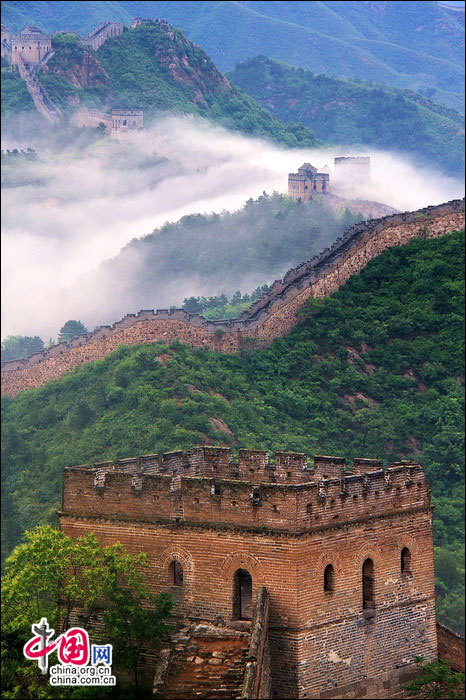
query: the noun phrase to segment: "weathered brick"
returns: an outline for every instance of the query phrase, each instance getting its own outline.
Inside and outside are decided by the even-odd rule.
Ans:
[[[420,465],[407,462],[384,468],[376,461],[359,462],[376,471],[324,479],[308,467],[305,455],[281,452],[270,460],[264,451],[241,451],[238,477],[231,478],[232,455],[228,449],[205,448],[150,457],[155,465],[164,465],[165,473],[147,473],[140,459],[65,469],[60,526],[71,537],[93,531],[103,543],[121,542],[132,553],[146,552],[151,562],[147,582],[153,592],[168,591],[176,594],[178,612],[192,619],[236,629],[250,629],[251,623],[235,620],[235,573],[240,568],[251,574],[253,600],[263,586],[267,589],[270,603],[268,633],[270,643],[271,681],[276,697],[394,697],[401,687],[401,674],[411,674],[415,655],[432,661],[437,654],[430,489]],[[362,580],[363,562],[369,558],[374,562],[373,608],[363,610]],[[268,467],[283,468],[292,475],[287,483],[268,482],[274,470]],[[183,568],[183,586],[174,586],[170,566],[176,560]],[[333,567],[332,589],[324,590],[324,571],[329,564]],[[401,550],[406,547],[410,550],[409,571],[401,571]],[[190,645],[185,652],[203,659],[201,652]],[[342,461],[334,456],[328,463],[341,470]],[[259,678],[250,669],[250,685]],[[251,662],[261,653],[254,651]]]

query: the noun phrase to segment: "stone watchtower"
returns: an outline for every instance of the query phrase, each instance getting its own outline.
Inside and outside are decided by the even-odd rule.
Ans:
[[[111,130],[113,135],[116,132],[124,132],[144,129],[143,110],[135,109],[112,109],[111,114]]]
[[[266,587],[270,602],[269,633],[273,695],[292,698],[394,697],[413,669],[416,654],[433,661],[437,654],[430,489],[420,465],[404,461],[384,468],[379,460],[355,459],[352,475],[346,475],[344,458],[316,456],[311,465],[304,454],[277,452],[271,461],[265,451],[240,449],[237,462],[228,448],[200,447],[186,453],[176,452],[65,469],[60,527],[72,537],[93,531],[103,543],[121,542],[130,553],[147,552],[151,561],[149,584],[154,592],[171,591],[179,603],[179,610],[194,621],[221,622],[226,629],[250,624],[256,593]]]
[[[26,64],[36,65],[40,63],[51,50],[51,36],[42,32],[42,30],[33,25],[28,25],[23,28],[18,35],[11,36],[11,61],[13,65],[17,65],[21,60]]]
[[[371,176],[370,156],[358,156],[356,157],[334,157],[334,176],[336,184],[344,188],[348,188],[370,182]]]
[[[330,189],[329,174],[325,172],[318,172],[316,168],[309,163],[305,163],[299,168],[297,173],[289,173],[288,178],[288,196],[294,199],[300,199],[305,202],[309,200],[313,195],[320,194],[324,194]]]

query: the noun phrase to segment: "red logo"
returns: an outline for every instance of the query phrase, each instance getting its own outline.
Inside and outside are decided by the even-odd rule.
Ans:
[[[58,659],[62,664],[80,666],[87,665],[89,661],[90,651],[89,638],[88,634],[84,629],[77,627],[70,629],[55,640],[49,640],[54,634],[54,630],[48,628],[48,624],[46,618],[42,618],[40,625],[32,625],[32,632],[37,635],[29,640],[24,646],[24,653],[25,657],[31,660],[39,659],[38,663],[43,674],[47,673],[48,663],[48,657],[58,646]]]

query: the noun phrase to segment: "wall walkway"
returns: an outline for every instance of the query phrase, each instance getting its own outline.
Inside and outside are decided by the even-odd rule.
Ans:
[[[67,343],[61,343],[25,359],[6,363],[2,368],[2,392],[13,397],[23,390],[38,387],[71,371],[79,365],[102,358],[113,351],[121,344],[152,343],[158,341],[169,342],[176,338],[195,347],[209,347],[219,352],[236,353],[242,349],[266,344],[288,333],[297,322],[296,312],[309,297],[319,298],[331,295],[353,275],[358,273],[374,258],[391,246],[404,245],[417,237],[434,238],[464,227],[464,199],[451,201],[440,205],[363,222],[351,228],[329,248],[322,251],[319,255],[289,271],[282,280],[276,281],[268,292],[237,319],[209,321],[180,309],[142,310],[135,314],[129,314],[111,326],[101,326],[91,333],[78,337]]]

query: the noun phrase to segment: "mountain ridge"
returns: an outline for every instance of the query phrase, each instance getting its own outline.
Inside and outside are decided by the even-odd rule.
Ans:
[[[368,261],[393,245],[403,245],[418,236],[435,237],[464,227],[464,199],[357,224],[318,256],[289,271],[282,280],[277,280],[266,293],[237,319],[210,321],[182,309],[144,310],[137,314],[129,314],[111,326],[102,326],[92,333],[52,347],[23,360],[13,360],[2,366],[2,386],[5,394],[14,396],[25,389],[37,387],[92,359],[102,358],[117,347],[119,343],[136,343],[178,338],[197,347],[212,347],[218,351],[229,353],[239,352],[242,348],[268,342],[289,332],[296,323],[296,311],[310,297],[327,296],[338,289],[350,276],[364,268]],[[93,356],[89,358],[90,346],[94,347]]]
[[[464,118],[456,111],[437,104],[423,95],[410,91],[362,82],[337,79],[324,75],[319,75],[260,56],[239,64],[227,76],[282,121],[292,120],[301,122],[327,143],[371,146],[388,150],[393,149],[416,158],[423,166],[434,164],[450,175],[462,176],[464,171]]]
[[[46,30],[72,29],[83,32],[105,18],[129,24],[135,15],[147,17],[162,17],[185,30],[190,38],[205,49],[222,71],[231,70],[237,62],[260,54],[335,77],[349,78],[359,77],[424,92],[442,103],[464,111],[463,81],[464,13],[455,12],[436,3],[414,2],[405,3],[377,2],[364,3],[344,2],[281,3],[267,2],[107,2],[60,2],[52,13],[51,3],[2,2],[4,21],[17,28],[29,22],[43,25]]]
[[[113,107],[145,110],[146,119],[163,111],[195,113],[231,130],[269,139],[293,147],[314,147],[322,144],[309,130],[298,124],[285,125],[257,104],[255,100],[238,88],[230,84],[203,50],[187,39],[183,31],[154,21],[127,29],[120,35],[109,39],[95,51],[82,43],[79,37],[65,32],[54,34],[51,41],[53,53],[47,62],[38,66],[35,75],[51,101],[68,117],[80,106],[107,110]],[[7,67],[1,73],[8,78],[5,84],[2,80],[2,115],[7,118],[15,118],[21,108],[21,97],[24,93],[24,86]],[[25,108],[32,108],[28,94]],[[77,75],[83,76],[81,82],[76,79]]]
[[[55,522],[64,466],[123,458],[131,455],[167,452],[204,444],[321,454],[340,454],[348,459],[363,454],[388,461],[410,459],[424,465],[433,492],[437,587],[437,612],[441,620],[461,632],[464,563],[462,559],[462,411],[464,359],[462,351],[462,304],[464,234],[457,232],[424,241],[420,237],[404,246],[391,246],[327,299],[309,299],[292,331],[264,348],[232,355],[191,347],[176,340],[119,347],[98,362],[88,362],[71,374],[35,390],[2,399],[4,455],[2,545],[7,554],[23,532],[40,523]]]

